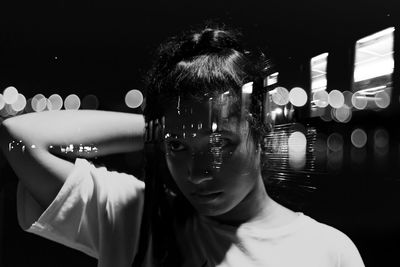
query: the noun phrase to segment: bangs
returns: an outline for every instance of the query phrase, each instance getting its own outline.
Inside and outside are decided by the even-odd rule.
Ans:
[[[181,96],[199,98],[199,97],[208,96],[212,97],[223,93],[229,91],[235,95],[237,95],[246,78],[246,72],[239,66],[243,66],[242,57],[238,52],[230,50],[229,52],[224,55],[211,54],[201,55],[195,57],[188,60],[183,60],[176,64],[169,77],[170,85],[175,86],[174,91]]]

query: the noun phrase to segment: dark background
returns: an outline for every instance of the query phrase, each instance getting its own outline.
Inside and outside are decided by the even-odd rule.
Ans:
[[[77,2],[55,0],[51,1],[0,1],[0,90],[12,85],[29,98],[40,92],[47,96],[57,92],[64,98],[72,92],[82,96],[94,93],[99,99],[100,109],[140,113],[140,109],[130,110],[124,104],[125,93],[129,90],[143,88],[143,77],[150,63],[152,53],[159,43],[169,36],[209,19],[220,21],[243,30],[250,46],[257,46],[273,57],[288,86],[307,86],[306,65],[310,58],[320,53],[329,51],[331,59],[329,89],[349,90],[352,67],[351,62],[354,44],[357,39],[389,26],[399,26],[398,6],[395,0],[369,1],[208,1],[102,1],[86,0]],[[398,59],[395,64],[393,99],[389,110],[379,113],[367,112],[355,114],[350,124],[325,123],[304,118],[298,122],[314,124],[321,136],[327,136],[335,130],[347,139],[354,127],[364,127],[370,137],[376,129],[385,129],[389,134],[389,153],[383,158],[375,158],[371,143],[366,146],[367,159],[357,166],[350,161],[351,143],[345,141],[340,169],[325,167],[322,175],[313,174],[314,182],[318,189],[306,198],[307,204],[301,210],[320,221],[332,225],[346,233],[355,242],[367,266],[393,266],[400,246],[398,242],[400,235],[399,195],[400,181],[398,173],[400,164],[398,80]],[[16,177],[0,154],[0,266],[96,266],[96,261],[85,255],[21,231],[16,221],[15,204]],[[132,154],[104,159],[112,168],[128,172],[137,172],[137,167],[129,164],[140,156]],[[399,36],[396,32],[395,39],[395,61],[398,57]]]

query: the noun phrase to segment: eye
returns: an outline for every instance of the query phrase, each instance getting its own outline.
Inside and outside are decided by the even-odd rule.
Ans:
[[[231,146],[235,144],[235,142],[229,138],[220,136],[213,136],[210,140],[211,145],[216,147],[220,147],[223,148]]]
[[[178,141],[169,141],[167,144],[168,147],[170,151],[175,152],[177,152],[182,151],[186,149],[186,146],[182,143]]]
[[[233,144],[232,140],[231,140],[227,138],[221,138],[221,146],[224,147],[229,146]]]

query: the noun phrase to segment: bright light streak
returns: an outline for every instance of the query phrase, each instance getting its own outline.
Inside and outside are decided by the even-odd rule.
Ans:
[[[3,95],[5,103],[8,104],[12,104],[17,101],[18,97],[18,91],[15,87],[11,86],[9,86],[3,91]]]
[[[325,60],[327,58],[328,54],[326,51],[325,53],[323,53],[312,58],[311,61],[311,62],[315,63],[314,62],[321,60]]]
[[[390,28],[385,29],[374,34],[370,35],[358,40],[357,43],[364,43],[378,38],[383,36],[391,34],[395,29],[394,27],[390,27]]]
[[[361,148],[365,146],[367,142],[367,135],[363,129],[357,128],[351,134],[351,141],[354,147]]]
[[[342,93],[340,91],[336,90],[333,90],[329,93],[328,98],[328,103],[334,108],[340,108],[344,103],[344,97]]]
[[[304,89],[303,89],[299,87],[295,87],[291,89],[289,93],[289,101],[295,106],[300,107],[305,105],[308,99],[307,94]]]
[[[357,92],[353,94],[352,97],[351,101],[354,108],[355,107],[357,109],[362,110],[366,108],[368,100],[364,98],[363,99],[361,95]]]
[[[78,110],[80,106],[81,102],[79,97],[75,94],[71,94],[67,96],[64,101],[64,106],[66,110]]]
[[[270,91],[271,97],[273,102],[278,105],[286,105],[289,101],[289,93],[287,89],[283,87],[276,87],[274,90]]]
[[[370,88],[362,89],[358,91],[356,91],[360,94],[366,95],[369,94],[374,94],[378,92],[383,91],[381,90],[387,87],[386,85],[381,85],[383,86],[379,86]]]
[[[13,103],[11,105],[12,109],[17,112],[19,112],[23,110],[25,108],[26,104],[26,99],[24,95],[22,94],[18,94],[17,100]]]
[[[125,97],[125,103],[128,107],[132,108],[136,108],[140,106],[143,102],[143,97],[142,93],[138,90],[137,89],[133,89],[133,90],[128,91]]]
[[[37,112],[41,112],[41,111],[45,110],[45,109],[47,105],[47,101],[46,97],[42,94],[36,94],[32,99],[31,106],[32,104],[32,109]]]
[[[63,104],[63,100],[61,96],[57,94],[53,94],[48,98],[47,105],[47,109],[50,110],[59,110],[61,109]]]

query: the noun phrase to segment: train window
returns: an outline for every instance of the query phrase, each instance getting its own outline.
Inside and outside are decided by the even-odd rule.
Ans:
[[[393,56],[394,52],[393,48],[394,42],[394,27],[388,28],[358,40],[355,45],[355,54],[353,78],[353,85],[352,89],[354,94],[352,99],[353,105],[356,109],[367,109],[378,110],[387,107],[390,103],[392,84],[392,75],[394,67],[394,60]]]
[[[278,78],[279,72],[275,72],[271,74],[266,77],[265,76],[264,83],[264,87],[269,86],[270,86],[277,83],[278,82]]]
[[[325,111],[324,108],[328,105],[327,98],[327,91],[326,93],[327,85],[327,65],[328,53],[324,53],[311,58],[310,62],[311,74],[311,93],[312,97],[311,104],[311,116],[313,117],[322,115]]]

